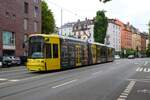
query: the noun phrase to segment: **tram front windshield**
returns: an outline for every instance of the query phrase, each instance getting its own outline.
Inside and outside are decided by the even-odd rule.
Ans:
[[[44,38],[40,36],[32,36],[34,37],[30,37],[29,40],[29,50],[28,57],[32,59],[35,59],[44,58]]]

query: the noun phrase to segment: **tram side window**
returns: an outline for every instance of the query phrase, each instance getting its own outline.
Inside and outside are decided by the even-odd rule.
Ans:
[[[53,44],[53,58],[58,58],[58,44]]]
[[[46,44],[46,58],[52,58],[51,51],[51,44]]]

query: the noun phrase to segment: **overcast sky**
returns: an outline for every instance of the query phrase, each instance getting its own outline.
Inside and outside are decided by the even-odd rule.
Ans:
[[[48,4],[49,8],[51,9],[54,14],[55,22],[56,20],[56,25],[59,27],[61,24],[61,7],[63,11],[63,24],[69,22],[73,22],[79,20],[77,19],[84,20],[86,16],[89,20],[90,19],[96,16],[96,11],[100,10],[104,10],[103,9],[107,11],[106,15],[110,18],[115,18],[119,19],[125,23],[129,22],[141,31],[145,31],[148,32],[148,27],[147,25],[150,19],[150,0],[112,0],[112,1],[105,4],[99,2],[99,0],[45,0]]]

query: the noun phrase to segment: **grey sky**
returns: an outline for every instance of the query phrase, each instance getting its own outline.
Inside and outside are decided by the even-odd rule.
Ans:
[[[59,26],[61,25],[61,8],[57,6],[61,6],[63,9],[63,23],[71,22],[76,21],[79,19],[84,20],[85,16],[86,17],[90,19],[92,18],[96,15],[96,11],[101,10],[103,9],[107,11],[106,15],[110,18],[115,18],[119,19],[125,23],[129,22],[137,28],[142,31],[148,31],[148,25],[147,27],[148,22],[150,19],[150,8],[149,3],[150,5],[150,0],[112,0],[112,1],[105,4],[99,2],[99,0],[54,0],[45,0],[48,4],[50,9],[51,9],[54,14],[55,19],[56,21],[56,25]]]

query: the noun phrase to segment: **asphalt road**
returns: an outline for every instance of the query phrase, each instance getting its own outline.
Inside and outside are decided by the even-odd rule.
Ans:
[[[15,67],[11,68],[0,69],[0,100],[149,100],[150,98],[150,58],[143,58],[141,59],[123,59],[108,63],[89,66],[73,69],[62,71],[43,73],[32,73],[27,71],[24,66]]]

